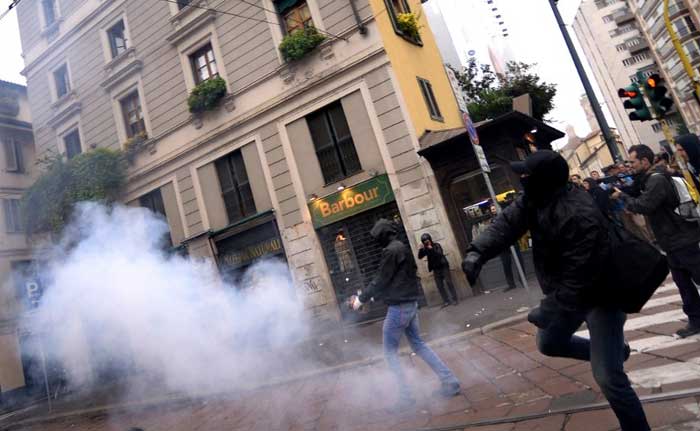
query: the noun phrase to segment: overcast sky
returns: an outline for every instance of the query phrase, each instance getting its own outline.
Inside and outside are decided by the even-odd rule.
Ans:
[[[574,125],[578,134],[583,135],[590,131],[579,103],[583,90],[558,28],[547,0],[498,0],[497,4],[503,12],[510,34],[508,43],[517,60],[538,64],[537,71],[545,81],[557,84],[558,92],[555,102],[557,107],[550,117],[556,122],[552,124],[561,130],[565,129],[566,124]],[[20,73],[24,66],[21,51],[16,15],[14,11],[0,21],[0,41],[2,41],[2,61],[0,61],[0,79],[18,83],[26,83],[25,79]],[[571,23],[581,0],[559,0],[559,6],[567,25]],[[0,10],[4,12],[12,1],[0,0]],[[484,0],[459,0],[465,2],[482,1]]]

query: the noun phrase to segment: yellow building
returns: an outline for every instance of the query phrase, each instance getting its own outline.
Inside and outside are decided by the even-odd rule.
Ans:
[[[592,172],[596,171],[603,177],[603,168],[611,165],[614,161],[607,146],[604,138],[601,132],[597,130],[582,138],[572,135],[573,129],[571,129],[569,142],[561,151],[569,166],[571,175],[577,174],[583,178],[590,177]],[[615,129],[611,129],[614,135],[619,149],[623,155],[625,151],[619,135]]]

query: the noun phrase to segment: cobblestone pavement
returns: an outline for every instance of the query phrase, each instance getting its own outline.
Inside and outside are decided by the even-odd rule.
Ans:
[[[438,385],[436,378],[421,360],[409,354],[401,358],[417,399],[416,407],[401,413],[392,412],[390,408],[395,401],[394,386],[383,362],[316,376],[286,384],[237,393],[128,409],[85,412],[40,423],[6,426],[9,430],[42,431],[74,430],[79,431],[117,430],[126,431],[136,426],[146,431],[297,430],[331,431],[445,429],[492,431],[536,430],[601,431],[617,429],[617,423],[609,408],[572,413],[569,409],[603,401],[602,397],[593,379],[589,364],[571,360],[545,357],[536,351],[533,327],[526,323],[516,323],[511,326],[451,342],[437,344],[436,351],[456,373],[463,385],[463,394],[447,400],[433,397],[432,392]],[[700,387],[700,344],[698,338],[678,340],[670,335],[684,324],[678,292],[673,283],[663,286],[641,314],[630,316],[626,325],[626,334],[634,351],[626,367],[640,395],[656,396]],[[645,408],[653,427],[658,430],[677,431],[700,430],[700,397],[690,394],[679,399],[645,404]],[[533,420],[483,426],[472,426],[477,421],[506,418],[516,419],[525,415],[555,412]]]

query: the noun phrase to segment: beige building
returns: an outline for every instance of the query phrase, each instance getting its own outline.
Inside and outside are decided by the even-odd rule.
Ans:
[[[171,244],[194,256],[215,260],[224,277],[235,282],[250,264],[261,258],[276,257],[287,261],[299,297],[319,325],[353,321],[358,315],[347,312],[342,302],[375,275],[380,249],[367,233],[376,219],[386,217],[399,222],[402,237],[416,252],[421,234],[428,232],[446,249],[462,297],[469,294],[459,269],[459,252],[430,166],[416,153],[423,133],[461,127],[461,118],[434,39],[417,0],[256,0],[249,2],[102,0],[23,0],[17,8],[38,153],[57,151],[69,157],[94,147],[129,148],[133,155],[124,203],[145,206],[165,215],[169,224]],[[225,79],[226,95],[217,107],[200,115],[188,112],[188,95],[197,85],[215,78]],[[279,45],[293,30],[314,26],[326,39],[302,58],[291,62],[282,55]],[[397,14],[412,12],[419,16],[420,36],[399,29]],[[419,264],[419,275],[428,304],[436,302],[437,292],[424,264]],[[383,305],[377,303],[365,319],[381,315]]]
[[[571,136],[566,146],[559,151],[566,160],[570,168],[570,175],[578,174],[583,179],[591,176],[591,172],[596,171],[603,176],[603,169],[614,162],[603,136],[599,130],[596,130],[584,137]],[[623,145],[618,133],[615,129],[611,130],[617,141],[619,149],[624,152]]]
[[[39,293],[35,284],[25,284],[21,278],[32,258],[32,252],[24,234],[23,220],[20,214],[20,199],[23,192],[32,182],[32,174],[35,167],[35,155],[29,106],[26,87],[0,80],[0,144],[3,148],[0,152],[0,199],[2,206],[0,214],[0,391],[4,394],[25,386],[20,344],[25,340],[18,327],[18,320],[21,303],[31,308],[32,301]]]
[[[621,0],[582,0],[574,24],[574,30],[591,67],[625,148],[640,143],[648,144],[657,151],[664,138],[660,124],[655,121],[633,122],[628,119],[629,111],[624,109],[623,102],[618,95],[618,89],[630,85],[631,81],[636,79],[636,73],[640,70],[649,75],[658,71],[648,44],[627,4]]]
[[[684,68],[680,58],[674,47],[664,21],[663,0],[646,0],[644,1],[628,1],[630,11],[635,17],[652,53],[671,95],[674,99],[677,108],[688,128],[695,133],[700,133],[700,103],[693,96],[694,87]],[[694,7],[689,0],[670,0],[669,13],[672,24],[674,28],[698,78],[700,78],[700,32],[697,25],[698,6],[696,1]],[[675,135],[675,126],[671,125]]]

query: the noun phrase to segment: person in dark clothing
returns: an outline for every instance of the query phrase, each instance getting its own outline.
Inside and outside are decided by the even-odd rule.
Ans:
[[[357,311],[366,301],[382,299],[389,306],[383,326],[383,341],[385,358],[390,369],[395,376],[399,387],[399,400],[397,408],[402,409],[415,404],[399,361],[398,351],[401,335],[405,334],[413,351],[426,362],[440,379],[442,387],[435,393],[448,398],[457,395],[461,390],[459,381],[454,374],[426,343],[421,338],[417,311],[418,307],[417,301],[420,295],[416,265],[409,247],[397,239],[397,230],[395,224],[385,219],[379,219],[369,233],[383,248],[378,273],[363,292],[350,298],[350,306]]]
[[[700,190],[700,139],[697,135],[691,134],[686,134],[676,138],[676,153],[678,157],[685,162],[696,190]]]
[[[604,215],[610,216],[610,204],[609,195],[603,190],[599,186],[598,182],[592,178],[585,178],[584,181],[584,186],[586,190],[591,196],[596,205]]]
[[[647,145],[634,145],[629,150],[632,166],[637,174],[641,192],[640,196],[636,198],[624,193],[618,189],[613,193],[612,198],[621,200],[629,211],[648,216],[652,230],[660,248],[665,251],[672,277],[680,292],[683,303],[683,310],[688,317],[688,325],[675,333],[681,338],[700,333],[700,295],[693,281],[700,283],[700,225],[696,222],[689,222],[680,217],[675,211],[680,202],[676,191],[666,171],[661,167],[653,168],[654,153]]]
[[[422,259],[427,256],[428,266],[428,270],[434,274],[437,288],[443,301],[443,308],[452,305],[458,305],[458,299],[454,285],[451,278],[449,263],[446,258],[440,244],[433,242],[430,234],[426,233],[421,236],[422,246],[419,251],[418,255],[418,259]],[[445,283],[449,291],[449,295],[445,288]]]
[[[529,230],[531,234],[533,257],[539,283],[545,296],[539,307],[533,310],[527,318],[539,328],[537,335],[538,349],[545,355],[571,358],[591,362],[594,377],[610,404],[624,431],[650,431],[640,400],[632,388],[623,366],[630,353],[629,346],[625,343],[623,328],[627,316],[621,311],[604,305],[611,249],[607,219],[598,209],[589,194],[568,184],[568,165],[560,155],[552,151],[541,151],[520,162],[512,163],[513,170],[521,176],[524,192],[516,201],[499,214],[489,228],[471,243],[462,266],[470,283],[475,281],[484,263],[503,251]],[[573,335],[585,321],[590,333],[590,339]]]

